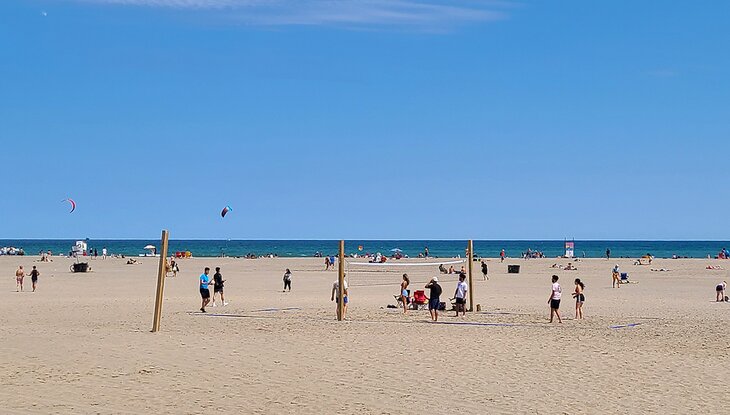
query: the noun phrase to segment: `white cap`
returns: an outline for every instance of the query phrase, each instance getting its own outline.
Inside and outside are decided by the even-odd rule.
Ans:
[[[438,282],[438,277],[433,277],[432,280],[434,282]]]

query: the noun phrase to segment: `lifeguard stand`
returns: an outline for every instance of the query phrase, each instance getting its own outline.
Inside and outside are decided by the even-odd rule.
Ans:
[[[565,239],[564,244],[565,253],[564,256],[566,258],[573,258],[574,256],[574,250],[575,244],[574,240],[569,241]]]

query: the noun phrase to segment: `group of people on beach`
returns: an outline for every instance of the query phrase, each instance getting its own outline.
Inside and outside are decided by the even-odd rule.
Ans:
[[[423,288],[429,289],[429,295],[427,298],[428,309],[433,321],[438,321],[438,311],[445,308],[440,299],[443,290],[439,282],[438,277],[434,276]],[[466,274],[462,272],[459,275],[453,299],[454,301],[455,317],[458,317],[460,310],[463,316],[466,311],[466,301],[468,293],[468,285],[466,282]],[[410,284],[410,279],[407,274],[403,274],[400,289],[400,301],[402,305],[404,314],[408,312],[408,306],[411,301],[408,288]]]
[[[212,281],[209,276],[210,268],[205,266],[203,274],[201,274],[199,278],[200,288],[200,294],[202,299],[200,311],[204,313],[206,312],[205,308],[211,301],[211,295],[209,286],[213,284],[212,308],[217,306],[215,302],[217,293],[223,306],[227,306],[228,304],[224,298],[224,285],[225,281],[222,276],[220,267],[215,268],[215,273]]]
[[[24,289],[24,279],[26,275],[24,269],[21,264],[16,271],[16,291],[21,293]],[[36,291],[38,280],[39,275],[40,277],[40,272],[38,271],[36,266],[33,266],[31,271],[29,275],[30,275],[32,284],[32,292]]]
[[[551,277],[552,283],[551,292],[548,301],[551,310],[550,317],[550,322],[551,324],[556,316],[558,321],[561,324],[562,321],[559,310],[562,296],[562,289],[559,283],[559,278],[556,274]],[[583,305],[585,301],[585,297],[584,293],[585,285],[579,278],[574,279],[575,288],[572,296],[575,300],[575,319],[583,319]]]

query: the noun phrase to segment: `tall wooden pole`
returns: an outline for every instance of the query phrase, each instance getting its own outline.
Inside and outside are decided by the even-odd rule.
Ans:
[[[469,311],[472,312],[474,308],[473,285],[473,253],[474,255],[473,248],[473,240],[469,240],[467,249],[468,251],[467,259],[468,261],[469,297]]]
[[[339,321],[343,320],[344,310],[344,294],[345,272],[344,262],[345,254],[345,243],[343,239],[339,243],[338,268],[338,309],[337,316]]]
[[[152,332],[157,332],[160,328],[160,324],[164,291],[164,286],[166,274],[166,264],[169,234],[167,230],[162,230],[161,241],[160,261],[159,261],[157,285],[156,298],[154,310],[154,314]]]

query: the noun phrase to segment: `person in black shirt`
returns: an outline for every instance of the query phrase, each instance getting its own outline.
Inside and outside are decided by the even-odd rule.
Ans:
[[[429,303],[428,307],[433,321],[438,321],[438,311],[440,304],[440,296],[442,292],[442,288],[438,283],[438,277],[433,277],[429,283],[424,287],[430,289]]]
[[[220,272],[220,267],[216,267],[216,272],[213,277],[214,283],[214,290],[212,304],[213,307],[216,307],[215,298],[216,298],[216,294],[220,294],[220,299],[224,307],[229,304],[224,300],[224,295],[223,290],[225,279],[224,281]]]
[[[32,283],[32,291],[35,292],[38,279],[38,277],[40,273],[36,268],[34,265],[30,274]]]
[[[488,280],[488,266],[484,260],[482,260],[481,263],[481,268],[484,280]]]

